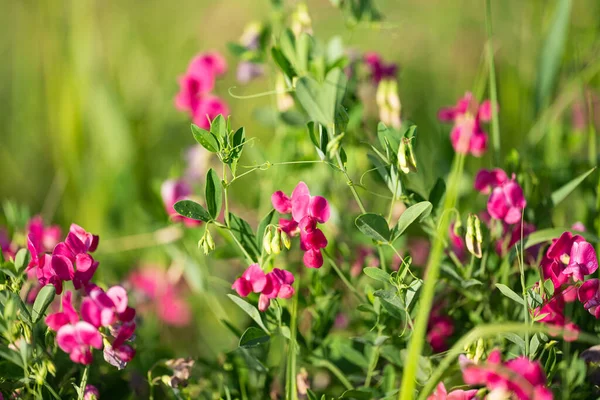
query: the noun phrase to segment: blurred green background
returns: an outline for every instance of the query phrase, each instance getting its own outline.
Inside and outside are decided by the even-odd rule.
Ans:
[[[246,126],[247,137],[255,137],[254,149],[243,154],[245,165],[266,161],[260,155],[274,133],[254,120],[252,110],[273,100],[266,97],[243,101],[228,96],[228,89],[242,95],[271,90],[268,76],[244,86],[235,83],[235,59],[227,52],[226,43],[237,40],[248,22],[270,18],[269,1],[60,0],[2,0],[0,19],[0,104],[4,105],[0,117],[0,199],[10,199],[63,226],[76,222],[110,243],[117,244],[120,237],[146,233],[168,226],[158,191],[162,181],[181,172],[183,151],[193,143],[188,117],[175,109],[173,99],[178,89],[177,79],[195,53],[214,49],[226,55],[230,66],[226,79],[218,81],[216,91],[231,105],[233,126]],[[423,187],[430,187],[437,176],[446,172],[453,154],[447,137],[449,128],[436,122],[436,111],[442,106],[450,105],[475,85],[482,63],[486,40],[484,0],[421,0],[377,2],[385,21],[379,25],[348,27],[344,15],[325,0],[308,0],[315,36],[325,40],[339,34],[348,48],[381,52],[385,60],[400,63],[400,96],[403,106],[403,117],[419,125],[419,153],[430,157],[420,172]],[[542,48],[552,22],[555,1],[493,0],[493,21],[500,109],[502,150],[523,144],[527,133],[540,116],[534,101]],[[600,2],[596,0],[573,0],[564,53],[553,90],[558,94],[588,65],[599,60]],[[173,254],[154,248],[115,253],[105,247],[101,275],[119,278],[143,259],[166,264]],[[559,170],[570,159],[543,148],[536,150],[549,167]],[[570,127],[570,108],[568,104],[556,112],[553,122]],[[575,142],[575,159],[588,160],[585,135]],[[572,128],[558,129],[553,137],[559,142],[571,141]],[[492,166],[489,155],[479,160],[470,160],[471,166]],[[235,201],[252,203],[247,188],[243,188]],[[205,341],[226,348],[229,340],[215,337]],[[271,153],[269,161],[285,160],[285,156]],[[266,195],[260,199],[262,210],[269,206]],[[583,98],[583,83],[573,89]],[[598,77],[586,86],[598,87]],[[199,302],[195,307],[213,307]],[[273,179],[267,173],[259,179]]]

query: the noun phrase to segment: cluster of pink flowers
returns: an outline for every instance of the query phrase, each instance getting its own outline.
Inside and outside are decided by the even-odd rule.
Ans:
[[[38,280],[41,285],[51,284],[55,286],[57,294],[62,293],[64,281],[72,281],[76,289],[86,286],[93,276],[97,268],[98,264],[89,253],[96,250],[99,238],[87,232],[77,224],[72,224],[69,232],[64,242],[57,243],[50,254],[46,252],[49,239],[46,235],[46,231],[41,223],[41,229],[30,229],[27,239],[28,247],[31,257],[27,270],[34,271]],[[51,237],[55,238],[54,232]],[[46,237],[46,243],[43,242]]]
[[[374,52],[368,52],[363,55],[363,61],[367,66],[369,70],[372,81],[376,85],[382,80],[386,78],[396,78],[398,68],[397,64],[393,63],[386,64],[378,53]]]
[[[526,205],[526,201],[524,197],[522,189],[516,181],[515,174],[509,179],[506,173],[500,169],[488,170],[484,169],[479,171],[475,179],[474,188],[483,194],[490,194],[487,205],[487,210],[490,216],[494,219],[502,221],[507,224],[517,224],[521,219],[521,214]]]
[[[492,114],[491,104],[489,100],[484,101],[481,106],[469,91],[452,107],[442,108],[438,114],[439,120],[443,122],[452,122],[454,125],[451,134],[451,140],[454,150],[461,154],[471,154],[477,157],[483,156],[487,148],[488,137],[486,132],[482,128],[481,123],[490,121]]]
[[[200,127],[206,129],[210,127],[210,121],[220,114],[227,116],[229,113],[229,109],[226,103],[220,98],[211,93],[215,85],[216,78],[226,72],[227,66],[225,59],[219,54],[215,52],[206,52],[198,55],[192,59],[185,74],[179,78],[179,82],[180,90],[176,96],[175,103],[177,108],[182,111],[188,112],[193,119],[194,123]]]
[[[164,269],[154,266],[148,266],[134,271],[129,275],[128,280],[136,300],[137,309],[139,313],[146,312],[156,314],[159,319],[168,325],[177,326],[187,326],[191,320],[191,310],[181,293],[181,288],[171,282],[167,273]]]
[[[196,220],[184,217],[178,214],[173,207],[176,202],[187,199],[192,195],[192,189],[189,183],[182,179],[170,179],[163,182],[161,189],[161,195],[165,209],[170,218],[174,222],[183,222],[188,227],[194,227],[200,225],[201,221]]]
[[[303,260],[305,265],[310,268],[320,268],[323,264],[323,258],[321,250],[327,246],[327,240],[324,234],[317,226],[318,223],[324,223],[328,221],[330,217],[330,209],[328,201],[324,198],[320,196],[311,196],[308,187],[304,182],[300,182],[293,191],[291,197],[289,197],[281,191],[275,192],[272,196],[272,203],[275,210],[282,214],[287,214],[291,213],[292,219],[281,218],[279,222],[281,229],[289,235],[294,236],[299,233],[301,248],[304,252]]]
[[[600,312],[597,307],[600,303],[600,280],[596,279],[585,280],[585,276],[593,274],[598,268],[598,261],[594,247],[579,235],[574,235],[569,232],[564,232],[559,238],[554,240],[552,244],[548,249],[541,263],[543,278],[552,280],[554,290],[554,294],[545,304],[534,310],[534,316],[541,317],[540,321],[564,328],[565,340],[575,340],[579,330],[577,326],[565,318],[564,313],[565,303],[574,301],[578,299],[589,312],[597,318],[600,318]]]
[[[91,363],[93,359],[91,348],[104,349],[105,357],[111,364],[115,365],[108,356],[119,360],[119,364],[131,361],[135,354],[135,350],[125,342],[132,338],[135,328],[135,310],[128,306],[128,299],[126,290],[119,286],[114,286],[105,291],[92,283],[85,288],[85,296],[81,302],[79,314],[75,309],[72,302],[72,291],[67,291],[62,298],[62,311],[51,314],[46,317],[45,321],[49,328],[57,332],[56,339],[59,347],[64,351],[69,354],[72,361],[86,365]],[[106,327],[115,337],[111,344],[108,340],[103,344],[103,336],[100,329]]]
[[[552,393],[546,386],[546,378],[542,368],[539,362],[530,360],[526,357],[522,356],[510,360],[503,363],[501,354],[499,350],[495,350],[490,353],[486,363],[480,365],[464,359],[461,366],[463,375],[464,382],[469,385],[479,385],[486,386],[489,391],[488,398],[516,398],[522,400],[527,400],[531,399],[540,400],[550,400],[554,397]]]
[[[294,275],[288,271],[276,268],[266,274],[258,264],[251,264],[244,272],[241,277],[233,283],[232,288],[242,297],[247,297],[251,292],[260,293],[258,305],[259,310],[264,312],[268,309],[271,299],[279,298],[286,299],[290,298],[294,294],[294,290],[292,286],[294,282]]]

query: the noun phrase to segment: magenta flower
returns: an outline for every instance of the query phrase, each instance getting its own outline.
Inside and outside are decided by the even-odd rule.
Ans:
[[[14,257],[16,253],[16,249],[13,245],[9,237],[6,229],[0,227],[0,251],[5,259],[10,259]]]
[[[83,400],[96,400],[100,398],[100,395],[98,389],[94,386],[89,384],[85,387]]]
[[[29,220],[27,227],[28,235],[32,235],[31,238],[35,247],[41,251],[50,252],[61,239],[61,230],[59,226],[55,225],[46,227],[44,225],[42,217],[38,215]]]
[[[327,240],[323,233],[317,226],[318,223],[324,223],[328,221],[330,217],[330,208],[327,200],[320,196],[311,196],[307,185],[303,182],[299,182],[293,191],[291,197],[289,197],[279,190],[272,195],[272,202],[274,209],[283,214],[292,214],[292,220],[282,218],[280,221],[280,226],[282,230],[290,235],[300,234],[301,249],[305,252],[303,259],[305,265],[310,268],[320,268],[323,263],[323,257],[321,253],[321,249],[327,247]]]
[[[201,54],[192,59],[185,74],[179,78],[179,83],[180,89],[175,99],[175,105],[179,110],[188,112],[196,124],[204,129],[208,129],[210,125],[209,118],[211,120],[219,114],[228,115],[229,111],[226,104],[221,100],[210,93],[214,88],[216,77],[225,73],[227,66],[224,58],[215,52]]]
[[[447,350],[448,346],[447,342],[454,332],[454,324],[452,319],[448,316],[441,313],[441,310],[444,304],[439,304],[433,307],[429,320],[426,339],[435,353]]]
[[[154,267],[149,267],[132,272],[128,279],[128,281],[134,289],[134,293],[138,293],[140,297],[136,303],[137,307],[140,312],[155,312],[159,319],[169,325],[178,326],[184,326],[188,325],[191,319],[191,311],[189,305],[181,295],[180,290],[177,286],[169,281],[168,274],[162,269]]]
[[[570,287],[563,291],[555,293],[551,299],[541,306],[533,310],[532,314],[538,321],[549,325],[549,333],[554,336],[559,335],[562,330],[564,341],[575,341],[578,337],[579,331],[579,327],[565,318],[564,311],[567,296],[572,298],[571,294],[578,294],[574,287]]]
[[[443,382],[440,382],[433,393],[426,400],[471,400],[475,398],[478,391],[477,389],[467,390],[468,391],[458,389],[452,391],[448,393]]]
[[[582,237],[578,235],[573,236],[570,232],[566,231],[558,239],[553,242],[546,253],[546,257],[555,261],[563,268],[562,274],[573,277],[575,282],[584,280],[584,276],[594,273],[598,268],[598,263],[594,247],[590,244]]]
[[[258,264],[251,264],[244,272],[241,277],[236,280],[232,285],[232,289],[236,290],[239,296],[246,297],[252,292],[257,293],[261,293],[267,284],[267,278],[264,272]]]
[[[600,307],[598,307],[600,304],[600,280],[596,279],[589,279],[588,281],[584,282],[578,290],[578,298],[581,303],[583,303],[585,309],[587,310],[598,319],[600,316]]]
[[[83,301],[81,307],[82,318],[96,327],[108,327],[114,325],[117,321],[128,322],[132,320],[135,316],[135,309],[128,307],[128,297],[124,288],[120,286],[114,286],[105,291],[99,287],[91,284],[88,288],[88,296]]]
[[[58,312],[50,314],[46,317],[45,322],[51,330],[58,331],[62,326],[70,324],[74,324],[79,321],[79,317],[77,313],[72,304],[72,291],[68,291],[63,295],[61,303],[63,311]]]
[[[466,384],[471,385],[481,385],[485,386],[490,390],[489,397],[500,398],[508,398],[512,395],[516,398],[522,400],[536,399],[537,400],[551,400],[553,396],[551,391],[545,387],[546,383],[546,378],[539,362],[530,360],[526,357],[522,356],[512,360],[502,363],[500,351],[495,349],[490,354],[485,365],[476,365],[469,362],[463,370],[463,378]]]
[[[525,208],[526,204],[522,189],[517,182],[514,174],[510,180],[504,171],[499,169],[489,170],[483,169],[477,174],[474,185],[475,189],[482,193],[486,194],[491,192],[487,205],[487,210],[492,218],[503,221],[507,224],[515,224],[521,220],[521,211]]]
[[[266,275],[266,284],[262,290],[259,300],[259,310],[264,312],[269,307],[271,299],[278,298],[287,299],[292,297],[294,293],[294,290],[292,286],[294,282],[294,275],[288,271],[275,268]]]
[[[471,154],[478,157],[484,154],[487,148],[488,136],[481,126],[481,122],[488,122],[491,118],[491,103],[485,100],[480,106],[469,91],[464,97],[460,99],[454,107],[442,108],[438,114],[438,119],[443,122],[453,122],[454,126],[451,132],[451,140],[454,150],[461,154]]]
[[[369,69],[372,81],[376,86],[383,78],[396,78],[398,68],[397,64],[391,63],[388,64],[384,63],[382,57],[378,53],[374,52],[368,52],[363,55],[363,60]]]
[[[171,180],[173,179],[164,181],[161,187],[161,196],[166,210],[172,221],[177,222],[183,222],[186,226],[191,227],[197,226],[202,223],[199,221],[184,217],[178,214],[173,207],[176,202],[187,199],[192,193],[191,187],[183,180]]]
[[[58,331],[56,337],[58,345],[62,350],[70,355],[70,359],[74,362],[86,365],[90,364],[93,359],[91,348],[101,349],[103,345],[102,341],[102,337],[98,329],[88,322],[80,321],[73,324],[63,325]]]
[[[462,236],[456,234],[455,229],[455,224],[456,223],[452,222],[449,228],[449,236],[452,252],[457,256],[458,260],[464,263],[467,258],[467,250],[465,242]]]

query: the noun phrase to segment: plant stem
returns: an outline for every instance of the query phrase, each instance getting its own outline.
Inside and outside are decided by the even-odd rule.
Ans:
[[[405,366],[398,400],[412,400],[414,396],[417,370],[424,345],[430,310],[431,310],[440,269],[441,262],[444,250],[445,237],[447,236],[450,223],[450,218],[444,215],[446,211],[454,208],[457,200],[459,183],[463,171],[465,155],[457,153],[454,158],[453,167],[449,180],[448,191],[444,202],[444,206],[438,226],[427,265],[426,272],[419,303],[413,334],[410,341],[406,358],[409,362]]]
[[[500,152],[501,148],[500,143],[499,125],[498,116],[498,105],[495,70],[494,54],[492,38],[493,34],[492,29],[492,19],[491,0],[486,0],[486,28],[488,40],[487,46],[488,54],[490,95],[492,114],[492,125],[491,129],[492,135],[492,142],[494,150],[494,165],[500,165]]]
[[[223,162],[223,179],[224,201],[225,205],[224,216],[225,223],[227,227],[230,227],[229,216],[228,192],[228,187],[229,183],[227,181],[227,175],[226,166]]]
[[[387,220],[388,226],[390,225],[394,207],[396,199],[396,193],[398,189],[399,177],[400,176],[398,176],[395,182],[394,191],[392,195],[392,197],[388,214]]]
[[[78,396],[78,400],[83,400],[84,398],[85,389],[87,385],[88,376],[89,370],[89,365],[85,367],[85,368],[82,375],[81,382],[79,388]]]
[[[371,359],[367,373],[364,385],[362,386],[367,389],[370,385],[371,379],[376,366],[379,359],[380,350],[380,346],[374,346],[372,353]]]
[[[362,300],[360,293],[357,290],[348,280],[331,257],[325,250],[322,250],[324,256],[343,282],[354,295],[360,300]]]
[[[525,282],[524,265],[524,237],[523,239],[524,233],[523,231],[524,227],[524,223],[523,219],[524,215],[524,211],[523,209],[521,219],[521,227],[520,254],[517,255],[519,262],[520,277],[522,289],[522,294],[524,302],[524,314],[525,325],[528,326],[530,325],[529,320],[529,307],[527,289]],[[529,331],[525,331],[524,337],[525,339],[525,356],[528,357],[530,356],[529,351],[530,344]]]
[[[290,343],[288,353],[288,361],[286,377],[286,400],[297,400],[296,375],[296,350],[297,352],[296,343],[298,296],[298,292],[300,287],[300,279],[298,279],[293,297],[292,308],[290,318]]]
[[[311,359],[312,364],[317,367],[322,367],[327,369],[335,375],[338,379],[344,386],[348,390],[352,390],[354,389],[351,383],[347,379],[344,375],[343,372],[338,369],[334,364],[327,360],[319,359]]]

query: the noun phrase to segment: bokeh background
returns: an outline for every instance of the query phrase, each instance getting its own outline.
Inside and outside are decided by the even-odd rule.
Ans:
[[[227,50],[226,43],[238,40],[247,22],[269,19],[271,10],[268,0],[237,1],[89,0],[1,0],[0,25],[0,199],[22,205],[63,227],[74,221],[100,236],[101,277],[110,282],[124,278],[132,268],[149,263],[166,266],[180,257],[181,247],[157,246],[154,232],[170,226],[159,195],[161,182],[182,172],[184,151],[193,144],[188,117],[175,109],[173,99],[178,89],[177,77],[184,72],[190,59],[198,52],[214,49],[226,55],[230,70],[215,90],[231,105],[233,126],[245,126],[248,137],[256,138],[241,162],[246,165],[287,159],[282,153],[264,154],[274,130],[254,119],[256,109],[273,101],[267,97],[245,100],[229,97],[228,90],[244,96],[272,89],[268,76],[243,86],[235,82],[235,59]],[[345,45],[360,52],[371,50],[400,65],[400,96],[403,106],[402,115],[419,125],[419,154],[433,158],[419,174],[423,187],[430,187],[437,176],[447,172],[452,155],[447,128],[436,121],[436,111],[475,87],[482,70],[486,40],[485,7],[483,0],[461,0],[377,1],[385,20],[380,24],[348,26],[344,16],[326,0],[312,0],[308,2],[315,35],[323,40],[340,34]],[[535,0],[493,0],[493,25],[499,95],[502,148],[522,148],[521,156],[544,162],[558,175],[570,161],[592,162],[586,134],[578,131],[571,122],[572,106],[553,103],[565,93],[598,102],[584,90],[598,90],[598,78],[581,77],[587,66],[599,64],[600,3],[596,0],[574,0],[565,37],[565,48],[547,106],[553,106],[551,123],[544,123],[543,133],[551,135],[554,146],[527,146],[527,134],[547,109],[536,107],[535,91],[555,4],[562,2]],[[205,261],[191,245],[183,268],[196,317],[191,328],[166,328],[149,323],[142,327],[141,339],[150,351],[158,343],[173,345],[176,351],[209,356],[228,349],[237,339],[217,321],[240,312],[217,300],[227,292],[228,281],[242,269],[230,271],[227,263],[207,274]],[[286,183],[285,171],[259,173],[259,184],[233,188],[234,210],[268,210],[270,193],[262,193],[261,180]],[[555,217],[572,220],[585,216],[585,210],[569,210],[568,201]],[[471,162],[470,170],[492,164],[488,156]],[[357,146],[350,159],[364,160],[365,147]],[[159,355],[140,354],[141,364]],[[249,219],[259,218],[259,212],[249,212]],[[287,191],[298,179],[285,185]]]

